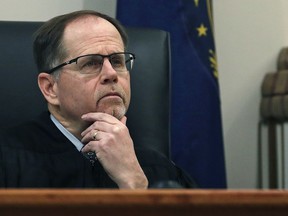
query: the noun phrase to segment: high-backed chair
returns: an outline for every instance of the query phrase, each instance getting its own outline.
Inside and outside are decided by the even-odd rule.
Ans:
[[[135,66],[131,72],[131,88],[132,94],[131,103],[127,115],[128,119],[127,123],[135,145],[144,145],[157,150],[169,156],[170,136],[169,103],[170,91],[170,59],[169,34],[161,30],[149,29],[128,28],[129,43],[128,50],[136,54]],[[0,127],[7,127],[32,118],[47,109],[46,103],[37,85],[37,71],[34,63],[32,51],[32,33],[43,23],[39,22],[28,22],[0,21],[0,74],[1,78],[0,93],[1,108],[0,109]]]

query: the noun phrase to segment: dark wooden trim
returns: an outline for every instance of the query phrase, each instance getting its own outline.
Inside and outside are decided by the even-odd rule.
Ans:
[[[61,216],[111,215],[143,216],[141,215],[174,216],[199,215],[204,216],[209,215],[218,216],[239,216],[260,215],[264,216],[277,215],[287,215],[288,209],[288,192],[277,190],[179,190],[81,190],[38,190],[0,190],[0,215],[3,216],[49,216]]]

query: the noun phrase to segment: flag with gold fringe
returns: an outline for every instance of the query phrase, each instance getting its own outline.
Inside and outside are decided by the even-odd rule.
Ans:
[[[117,17],[125,26],[131,26],[157,28],[170,32],[171,42],[172,75],[171,134],[171,153],[173,161],[179,166],[188,172],[195,180],[200,188],[226,188],[226,178],[223,141],[221,114],[221,105],[218,81],[218,76],[216,54],[214,41],[213,28],[212,3],[210,0],[118,0],[117,5]]]

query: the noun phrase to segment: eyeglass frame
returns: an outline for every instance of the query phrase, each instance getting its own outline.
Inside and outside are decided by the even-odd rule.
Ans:
[[[110,59],[111,57],[111,56],[119,54],[128,54],[132,56],[129,61],[133,60],[137,59],[136,58],[135,54],[134,54],[130,52],[115,52],[117,53],[112,53],[108,55],[96,54],[88,54],[80,56],[77,57],[60,64],[59,65],[54,67],[51,69],[45,71],[46,73],[51,74],[55,71],[65,66],[70,64],[75,63],[77,64],[78,59],[83,57],[90,56],[101,56],[103,60],[102,65],[103,66],[104,59],[107,58],[109,59],[110,65],[111,63]],[[101,68],[100,72],[102,70],[102,66]],[[112,66],[113,68],[113,65]],[[132,70],[132,67],[131,68]]]

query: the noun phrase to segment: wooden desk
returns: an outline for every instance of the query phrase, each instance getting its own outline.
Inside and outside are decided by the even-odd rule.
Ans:
[[[288,215],[288,191],[280,191],[236,190],[146,190],[79,190],[12,190],[0,190],[0,215],[3,216],[37,216],[49,216],[90,216],[97,215],[102,216],[107,215],[116,216],[121,215],[134,216],[150,215],[165,216],[172,216],[199,215],[204,216],[209,215],[218,216],[244,216],[251,215],[255,216],[276,215]]]

